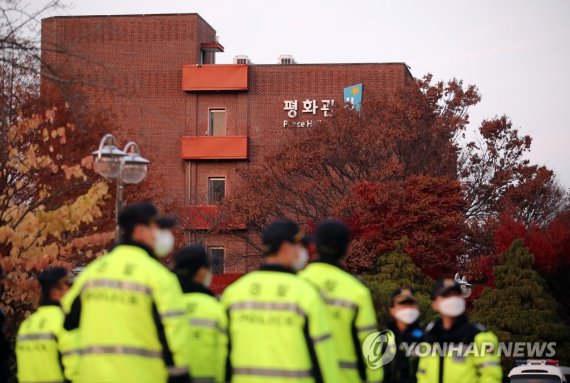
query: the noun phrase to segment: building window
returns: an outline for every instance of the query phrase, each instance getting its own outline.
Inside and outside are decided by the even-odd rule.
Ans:
[[[208,135],[213,136],[226,136],[226,109],[209,109],[209,124]]]
[[[212,205],[221,203],[225,196],[225,178],[209,178],[208,195],[208,204]]]
[[[212,274],[224,274],[224,267],[225,247],[208,247],[208,252],[212,267]]]

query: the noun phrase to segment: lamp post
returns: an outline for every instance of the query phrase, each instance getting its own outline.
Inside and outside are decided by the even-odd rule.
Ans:
[[[459,273],[456,273],[454,278],[456,283],[460,285],[462,292],[464,298],[467,298],[471,295],[472,291],[472,284],[468,283],[465,276],[461,277]]]
[[[107,134],[101,139],[98,150],[92,153],[94,157],[94,170],[100,175],[108,179],[116,179],[116,196],[115,213],[116,235],[116,241],[120,241],[120,228],[118,222],[118,217],[123,205],[123,184],[138,184],[145,178],[150,161],[144,158],[140,154],[140,148],[135,142],[131,141],[126,144],[123,150],[118,149],[116,139],[112,134]]]

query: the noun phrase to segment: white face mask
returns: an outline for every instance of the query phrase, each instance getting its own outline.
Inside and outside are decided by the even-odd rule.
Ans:
[[[164,229],[156,229],[155,232],[155,237],[154,252],[157,257],[164,257],[170,253],[174,247],[175,241],[174,235],[170,230]]]
[[[406,324],[411,324],[415,322],[419,317],[420,315],[420,311],[416,308],[406,308],[396,311],[394,314],[395,319]]]
[[[212,271],[208,271],[208,272],[204,278],[203,283],[204,286],[208,288],[209,288],[212,282],[213,276],[211,272]]]
[[[466,305],[465,299],[461,297],[457,296],[454,296],[442,299],[439,304],[438,310],[440,314],[451,317],[456,317],[464,313]]]
[[[299,251],[297,259],[293,262],[292,267],[295,271],[299,271],[303,269],[307,264],[309,259],[309,253],[307,249],[303,248]]]

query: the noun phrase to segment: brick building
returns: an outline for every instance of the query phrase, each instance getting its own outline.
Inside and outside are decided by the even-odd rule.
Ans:
[[[143,155],[153,162],[148,172],[159,174],[164,181],[164,189],[177,200],[191,205],[195,216],[193,230],[207,232],[210,222],[202,217],[211,217],[219,200],[233,192],[237,169],[257,165],[275,148],[287,145],[285,131],[292,129],[318,129],[318,122],[329,117],[331,104],[343,103],[343,88],[363,83],[363,96],[394,91],[412,77],[405,63],[327,64],[297,64],[291,56],[281,56],[276,64],[251,64],[246,56],[235,57],[234,64],[215,64],[216,52],[224,52],[213,28],[197,14],[161,14],[157,15],[78,16],[45,18],[42,22],[42,56],[53,72],[80,80],[88,101],[113,111],[121,128],[115,135],[123,142],[127,139],[135,140],[142,147]],[[214,272],[234,273],[245,271],[255,265],[247,260],[254,255],[246,243],[229,235],[205,235],[205,245],[218,261]],[[50,86],[50,79],[44,75],[42,87]]]

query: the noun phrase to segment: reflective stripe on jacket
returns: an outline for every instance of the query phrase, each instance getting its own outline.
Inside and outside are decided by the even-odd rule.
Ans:
[[[22,383],[45,382],[59,382],[70,381],[75,377],[77,357],[74,353],[77,349],[77,340],[75,332],[65,331],[63,327],[64,313],[58,305],[45,305],[38,308],[36,312],[23,321],[19,329],[16,340],[17,373],[18,381]]]
[[[320,382],[332,383],[340,382],[338,364],[331,337],[331,331],[324,303],[314,287],[287,269],[276,266],[265,266],[260,270],[249,273],[228,287],[222,298],[222,302],[229,315],[230,359],[231,365],[228,375],[233,383]]]
[[[322,262],[310,263],[299,275],[318,288],[325,301],[332,328],[333,339],[339,359],[339,364],[342,382],[352,383],[361,382],[381,382],[383,378],[383,371],[382,367],[374,369],[368,367],[361,351],[364,340],[368,335],[378,330],[375,312],[369,290],[356,278],[335,265]]]
[[[190,336],[187,343],[188,348],[195,351],[189,360],[189,364],[194,382],[210,382],[223,383],[225,378],[225,367],[227,351],[227,317],[223,307],[218,300],[207,292],[198,291],[184,292],[184,300],[187,316],[187,323],[190,328]]]
[[[62,305],[67,314],[65,326],[70,329],[79,324],[79,347],[80,357],[77,382],[166,382],[169,376],[188,375],[189,350],[186,343],[189,335],[180,286],[175,275],[155,259],[142,247],[131,245],[119,245],[109,253],[92,262],[80,275],[62,301]]]

